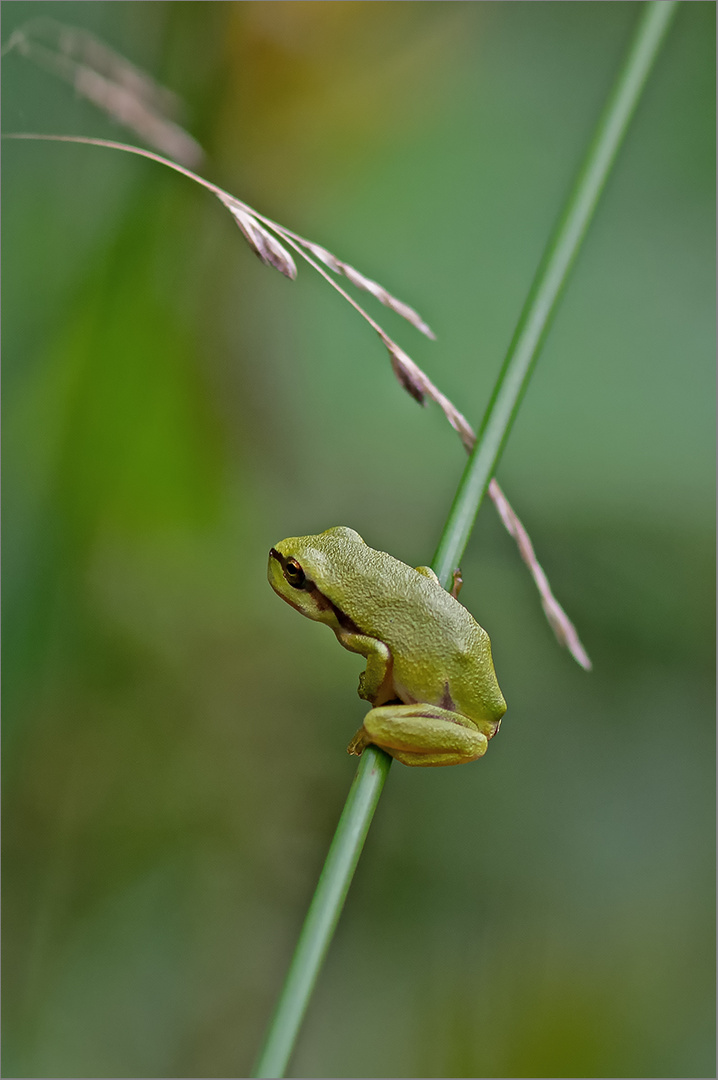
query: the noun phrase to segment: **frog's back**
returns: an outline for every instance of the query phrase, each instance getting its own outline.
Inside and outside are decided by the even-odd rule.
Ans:
[[[395,648],[387,631],[384,639],[394,655],[394,683],[400,698],[407,701],[423,701],[465,714],[475,720],[499,721],[507,708],[495,675],[489,636],[473,617],[470,612],[437,583],[414,571],[419,579],[418,587],[423,603],[424,616],[409,649],[401,650],[401,643]]]
[[[382,552],[362,543],[348,545],[338,560],[333,552],[332,565],[343,564],[332,585],[331,598],[338,608],[350,616],[358,631],[384,642],[391,650],[394,661],[394,682],[398,697],[407,702],[422,701],[464,713],[473,719],[498,721],[507,708],[494,673],[489,636],[468,611],[433,578]]]

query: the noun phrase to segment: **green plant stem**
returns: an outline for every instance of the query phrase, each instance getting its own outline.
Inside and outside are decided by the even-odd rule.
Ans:
[[[363,752],[301,932],[288,973],[253,1074],[257,1077],[279,1077],[283,1076],[321,966],[340,914],[378,801],[392,761],[390,756],[375,746],[369,746]]]
[[[564,285],[661,44],[677,6],[677,0],[650,0],[644,7],[635,35],[603,112],[585,158],[537,272],[503,364],[473,450],[461,480],[432,564],[444,586],[463,554],[488,483],[495,470]],[[283,1076],[357,864],[391,761],[385,753],[370,745],[364,752],[316,889],[283,988],[252,1075],[258,1078],[279,1078]]]
[[[588,227],[619,148],[638,103],[646,81],[677,6],[676,0],[653,0],[645,5],[632,43],[607,101],[581,168],[538,268],[481,425],[475,447],[466,466],[432,564],[442,583],[446,585],[453,570],[461,560],[482,500],[506,442],[536,360],[546,336],[561,293]]]

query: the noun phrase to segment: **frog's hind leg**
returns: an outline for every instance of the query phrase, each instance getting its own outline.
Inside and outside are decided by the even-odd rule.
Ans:
[[[364,725],[362,725],[351,740],[347,748],[348,755],[361,756],[365,748],[373,741],[365,729]],[[391,704],[395,706],[402,706],[401,699],[396,698],[389,702],[385,702],[384,705]]]
[[[363,726],[352,741],[349,748],[349,753],[360,753],[368,743],[376,744],[404,764],[412,766],[437,766],[458,764],[475,760],[486,752],[488,740],[467,716],[435,706],[419,703],[383,706],[373,709],[366,715]]]
[[[408,766],[427,767],[435,767],[461,764],[476,759],[466,757],[461,754],[452,755],[447,753],[435,754],[405,752],[400,750],[383,748],[396,760]]]

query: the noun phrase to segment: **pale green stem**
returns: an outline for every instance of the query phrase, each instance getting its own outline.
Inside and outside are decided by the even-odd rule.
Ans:
[[[677,0],[652,0],[646,3],[632,43],[607,102],[563,212],[550,239],[525,304],[453,504],[432,565],[445,586],[464,552],[480,505],[501,454],[560,295],[654,61],[677,6]],[[391,761],[384,752],[370,745],[363,754],[313,898],[283,988],[252,1075],[257,1078],[279,1078],[284,1076],[308,1003],[350,885]]]
[[[391,757],[374,746],[369,746],[363,752],[300,935],[275,1013],[253,1075],[257,1077],[279,1077],[283,1075],[320,969],[339,917],[380,795],[392,761]]]

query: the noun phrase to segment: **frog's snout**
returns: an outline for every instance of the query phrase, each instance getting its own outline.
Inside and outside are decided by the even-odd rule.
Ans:
[[[269,552],[267,572],[268,581],[273,588],[277,589],[277,583],[283,578],[281,557],[278,551],[273,546]]]

